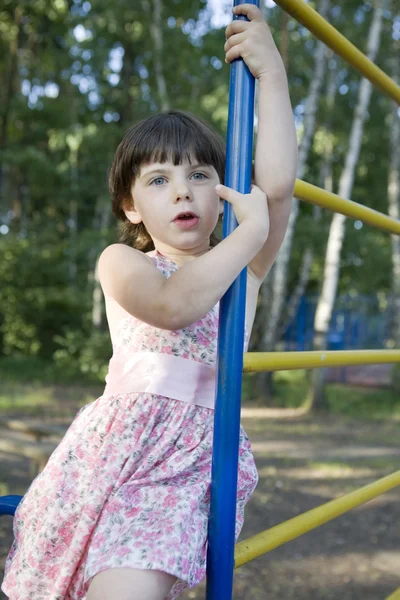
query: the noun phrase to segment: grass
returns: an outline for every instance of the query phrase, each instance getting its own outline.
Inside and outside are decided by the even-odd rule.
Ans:
[[[85,405],[96,399],[97,395],[89,389],[82,388],[78,388],[71,386],[66,387],[60,391],[60,387],[56,387],[48,385],[41,385],[37,382],[32,384],[3,384],[0,396],[0,414],[8,416],[11,414],[35,417],[51,412],[57,412],[58,416],[65,416],[75,412],[78,407]]]
[[[8,484],[4,482],[0,481],[0,496],[10,495],[12,493]]]
[[[18,388],[9,386],[3,386],[0,396],[0,412],[13,411],[29,411],[34,408],[47,406],[52,403],[53,398],[49,389],[40,386],[32,389],[32,385],[27,388],[24,386],[19,386]]]
[[[350,387],[342,384],[332,384],[327,386],[327,401],[329,410],[333,413],[347,415],[353,417],[379,419],[392,418],[400,421],[400,399],[399,394],[389,389],[378,389]]]
[[[96,396],[91,389],[94,385],[93,380],[78,380],[74,377],[60,377],[59,369],[50,363],[36,358],[21,357],[17,359],[6,358],[0,359],[0,378],[2,385],[0,396],[0,413],[9,411],[40,415],[46,408],[52,407],[57,401],[62,408],[63,400],[74,401],[81,405],[91,402]],[[400,421],[400,401],[399,394],[389,389],[380,389],[362,388],[335,383],[326,385],[326,404],[328,411],[333,414],[364,419],[378,419]],[[274,372],[273,379],[273,395],[267,405],[282,408],[295,408],[309,405],[311,401],[311,371],[303,370]],[[243,375],[242,402],[244,406],[256,404],[256,373],[247,373]],[[104,383],[97,383],[99,396]],[[63,389],[55,392],[54,383]],[[71,382],[79,385],[79,391]]]
[[[326,406],[328,411],[334,414],[363,419],[392,419],[400,422],[400,398],[399,393],[387,388],[362,388],[344,384],[328,383],[326,387]],[[303,370],[280,371],[273,374],[273,395],[270,405],[283,408],[296,408],[310,405],[312,396],[311,381],[311,371]],[[243,404],[253,404],[255,400],[255,388],[256,374],[252,373],[243,376]]]

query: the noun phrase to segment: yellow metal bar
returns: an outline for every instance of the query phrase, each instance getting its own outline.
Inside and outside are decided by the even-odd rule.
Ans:
[[[243,372],[252,372],[303,369],[330,367],[349,365],[376,364],[387,364],[400,362],[400,350],[360,350],[358,351],[317,351],[285,352],[253,352],[244,354],[244,363]]]
[[[319,39],[351,65],[365,77],[374,85],[398,103],[400,105],[400,87],[387,75],[369,59],[322,17],[308,4],[302,0],[275,0],[280,7],[302,24]]]
[[[237,544],[235,548],[235,568],[240,566],[278,547],[323,524],[393,488],[400,485],[400,470],[392,474],[342,497],[331,501],[254,536]]]
[[[400,221],[392,218],[384,214],[347,199],[345,199],[335,194],[322,189],[309,183],[296,179],[294,193],[295,197],[353,218],[358,219],[368,224],[391,233],[400,234]]]
[[[399,588],[389,596],[386,600],[400,600],[400,588]]]

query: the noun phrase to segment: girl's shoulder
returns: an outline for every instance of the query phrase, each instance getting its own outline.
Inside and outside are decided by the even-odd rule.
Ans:
[[[145,257],[146,261],[154,265],[154,260],[152,260],[151,256],[154,256],[155,252],[154,250],[148,253],[143,252],[123,243],[113,243],[103,249],[98,260],[103,261],[105,256],[109,259],[114,260],[120,260],[126,258],[133,260],[137,257],[141,261],[143,260],[142,257]]]
[[[128,313],[137,319],[161,329],[171,329],[170,317],[174,315],[174,309],[167,304],[164,296],[165,274],[162,268],[148,255],[125,244],[113,244],[104,249],[99,258],[98,265],[98,275],[104,296],[108,298],[112,298]]]

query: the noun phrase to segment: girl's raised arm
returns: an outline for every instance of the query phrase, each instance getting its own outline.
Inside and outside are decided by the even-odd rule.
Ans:
[[[124,244],[113,244],[105,249],[99,259],[99,277],[104,293],[112,297],[131,315],[151,325],[162,329],[177,330],[188,326],[200,319],[214,307],[240,273],[258,252],[265,242],[268,233],[261,227],[250,221],[245,221],[228,236],[210,251],[184,265],[166,279],[146,255]]]

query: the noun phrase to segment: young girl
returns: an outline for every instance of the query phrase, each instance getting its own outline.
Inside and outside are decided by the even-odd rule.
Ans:
[[[105,299],[113,350],[103,395],[79,411],[64,437],[23,498],[14,517],[14,541],[7,559],[2,590],[13,600],[174,600],[185,588],[197,585],[205,576],[210,491],[219,300],[243,269],[248,265],[245,347],[247,351],[260,284],[273,262],[286,230],[295,175],[296,140],[285,74],[268,29],[255,5],[241,5],[236,12],[247,14],[250,22],[234,21],[227,29],[227,62],[242,55],[260,85],[259,126],[255,163],[255,185],[247,196],[217,184],[224,180],[225,154],[222,140],[205,123],[186,113],[174,111],[149,117],[129,130],[116,151],[109,178],[115,216],[122,221],[121,242],[104,249],[99,261],[99,273]],[[257,483],[257,472],[248,439],[242,427],[240,431],[236,540],[243,524],[244,508]],[[212,235],[223,209],[223,199],[232,203],[239,226],[219,244]]]

